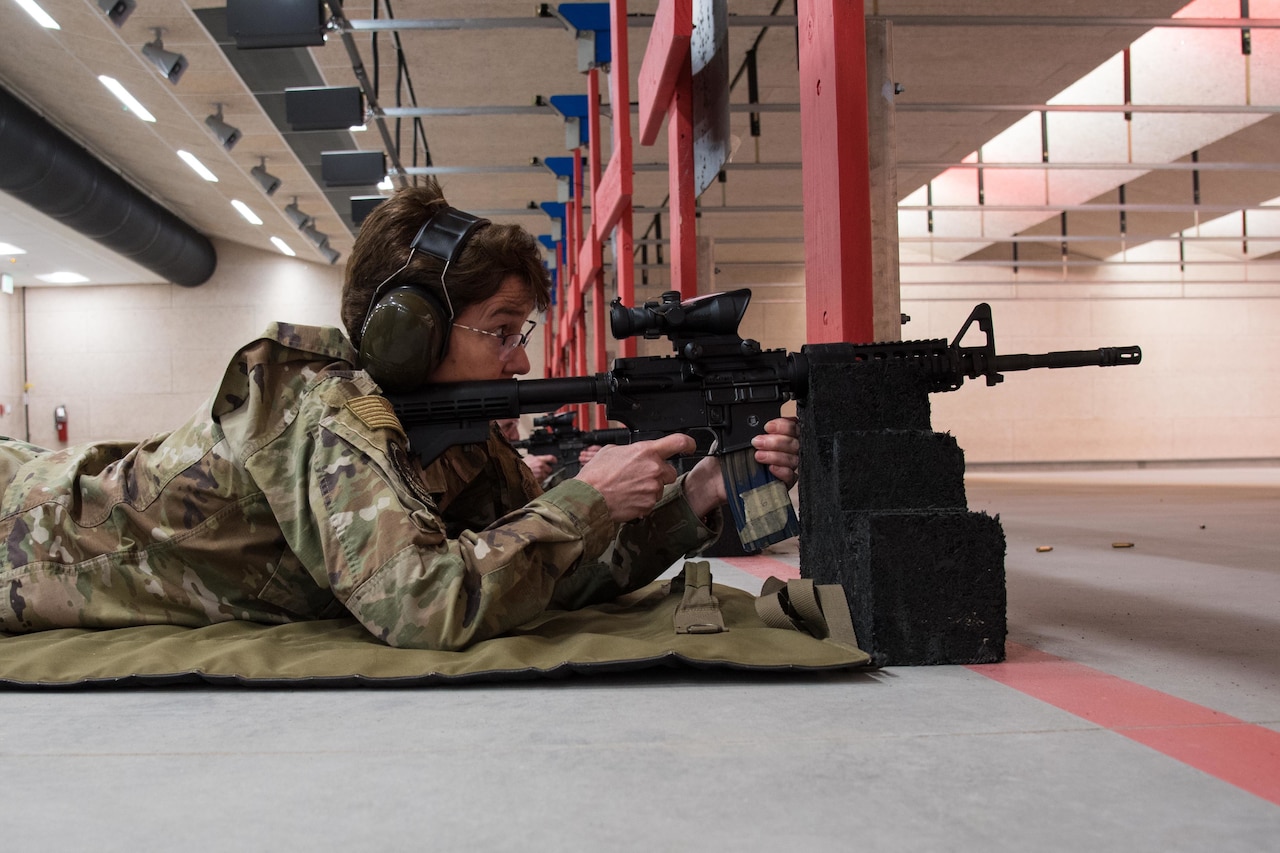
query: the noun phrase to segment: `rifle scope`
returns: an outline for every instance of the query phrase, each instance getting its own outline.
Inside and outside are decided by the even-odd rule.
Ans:
[[[687,336],[699,334],[726,335],[735,336],[750,300],[751,290],[744,289],[701,296],[681,302],[679,291],[664,292],[660,302],[647,302],[642,307],[632,308],[624,305],[616,298],[609,309],[612,334],[617,340],[639,335],[652,339],[662,336]]]

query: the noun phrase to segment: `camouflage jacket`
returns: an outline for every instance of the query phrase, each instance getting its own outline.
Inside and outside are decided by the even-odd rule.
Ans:
[[[111,627],[158,623],[194,626],[235,619],[272,623],[339,616],[348,611],[384,642],[395,646],[458,649],[523,624],[549,608],[571,608],[611,598],[649,582],[674,561],[714,540],[715,532],[694,516],[676,482],[648,517],[622,525],[613,524],[601,495],[587,484],[571,479],[543,494],[496,426],[487,443],[454,447],[424,470],[408,449],[403,429],[370,377],[352,367],[356,354],[339,330],[277,324],[234,356],[211,402],[177,430],[133,444],[103,443],[50,451],[12,440],[0,440],[0,631],[22,632],[61,627]]]

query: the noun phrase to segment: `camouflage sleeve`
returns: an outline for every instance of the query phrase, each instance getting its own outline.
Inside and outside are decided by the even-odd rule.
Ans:
[[[649,583],[682,557],[692,556],[718,538],[723,524],[720,510],[715,511],[705,520],[697,517],[686,500],[683,488],[686,475],[682,475],[675,484],[668,487],[656,506],[647,516],[621,525],[617,535],[599,559],[585,563],[574,572],[563,577],[556,587],[551,606],[564,609],[572,609],[611,599]]]
[[[309,417],[301,412],[287,431],[256,448],[245,463],[269,499],[287,540],[317,582],[327,587],[367,629],[389,645],[454,650],[500,634],[534,618],[549,605],[558,578],[577,567],[584,556],[602,553],[617,533],[602,496],[583,482],[568,484],[499,519],[489,528],[448,540],[440,516],[410,464],[402,431],[393,417],[379,420],[352,407],[351,391],[341,383],[326,383],[315,405],[324,416]]]

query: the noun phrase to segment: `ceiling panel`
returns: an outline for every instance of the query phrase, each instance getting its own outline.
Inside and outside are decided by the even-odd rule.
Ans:
[[[0,82],[141,189],[207,235],[271,251],[270,236],[281,235],[307,260],[325,262],[282,211],[294,200],[345,259],[353,239],[348,198],[375,188],[324,188],[319,177],[320,151],[383,146],[373,123],[363,132],[294,132],[283,120],[283,89],[290,85],[354,85],[351,57],[335,31],[322,48],[239,52],[228,43],[221,3],[142,0],[123,28],[110,25],[94,0],[44,0],[63,29],[51,32],[36,25],[12,0],[0,0],[0,27],[9,36],[0,57]],[[899,197],[905,199],[933,180],[945,196],[942,172],[1027,118],[1025,112],[972,109],[986,104],[1044,104],[1141,37],[1148,27],[1098,25],[1098,18],[1169,18],[1186,4],[1178,0],[1080,0],[1052,3],[1023,0],[867,0],[866,10],[892,20],[894,78],[902,85],[896,118]],[[586,93],[571,33],[532,16],[536,3],[399,0],[389,5],[398,20],[507,18],[508,27],[404,30],[398,34],[412,88],[396,90],[395,36],[377,35],[364,31],[351,35],[384,107],[530,107],[538,96]],[[730,73],[738,75],[749,47],[758,47],[761,103],[778,109],[761,113],[762,136],[752,139],[746,112],[730,114],[737,146],[723,183],[714,183],[701,199],[700,233],[714,238],[717,264],[795,264],[802,256],[802,229],[796,33],[790,17],[774,26],[730,26]],[[526,169],[534,159],[566,155],[563,120],[546,111],[539,114],[444,116],[422,118],[432,166],[473,169],[439,177],[453,203],[474,209],[515,212],[558,197],[551,172]],[[1280,147],[1278,123],[1269,117],[1156,116],[1135,115],[1135,134],[1162,144],[1136,148],[1142,155],[1182,161],[1193,144],[1204,161],[1269,164]],[[0,241],[31,243],[32,254],[6,265],[26,284],[54,258],[78,259],[101,282],[155,280],[153,275],[48,221],[0,193]],[[980,238],[933,254],[937,259],[1009,259],[1016,237],[1055,236],[1061,229],[1059,212],[1049,206],[1035,214],[987,213]],[[1129,201],[1187,202],[1188,172],[1152,171],[1139,175],[1050,176],[1051,185],[1075,184],[1079,203],[1116,203],[1116,184],[1125,180]],[[636,237],[653,236],[667,197],[665,133],[654,146],[635,148]],[[1280,172],[1205,172],[1200,180],[1205,203],[1251,205],[1280,195]],[[1239,40],[1238,29],[1178,40],[1183,78],[1157,93],[1135,75],[1135,98],[1200,100],[1220,93],[1196,74],[1198,42]],[[1120,244],[1118,213],[1069,212],[1069,230],[1101,238],[1071,246],[1079,258],[1108,257]],[[1253,65],[1230,74],[1251,74],[1254,104],[1276,103],[1280,81],[1271,58],[1280,46],[1278,31],[1257,29]],[[176,86],[164,80],[140,53],[159,27],[166,49],[186,54],[190,66]],[[100,73],[118,77],[157,115],[156,124],[144,124],[109,100],[96,78]],[[629,43],[632,98],[656,0],[634,0]],[[1131,235],[1171,233],[1195,222],[1189,211],[1132,213],[1126,226]],[[244,133],[234,150],[222,150],[203,123],[220,102],[225,120]],[[794,15],[793,2],[731,0],[735,16]],[[1112,134],[1102,132],[1072,155],[1125,159]],[[1044,181],[1044,174],[990,176],[993,197]],[[219,175],[216,185],[202,181],[174,156],[179,147],[195,154]],[[962,237],[976,217],[939,210],[937,225]],[[268,197],[249,174],[263,160],[284,186]],[[404,165],[427,165],[426,153],[411,151],[410,120],[399,123]],[[1018,242],[1020,258],[1061,257],[1060,245]],[[537,210],[508,216],[539,234],[550,230],[550,219]],[[348,2],[343,11],[352,22],[374,18],[374,2]],[[249,225],[229,205],[243,200],[265,220],[262,226]],[[1240,4],[1203,1],[1195,9],[1238,16]],[[747,103],[745,73],[730,92],[733,104]],[[1274,3],[1254,2],[1255,16],[1280,15]],[[1094,117],[1099,129],[1116,125],[1113,115]],[[387,3],[377,3],[377,17],[387,17]],[[1026,16],[1040,16],[1045,24],[1027,25]]]

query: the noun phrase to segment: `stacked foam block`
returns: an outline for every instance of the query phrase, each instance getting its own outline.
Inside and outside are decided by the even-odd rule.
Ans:
[[[818,583],[840,583],[848,596],[860,647],[880,666],[983,663],[1003,661],[1006,630],[1005,539],[998,518],[967,510],[963,453],[952,436],[931,430],[928,382],[919,366],[907,361],[855,362],[849,344],[806,345],[810,368],[809,391],[801,410],[802,460],[799,485],[801,574]]]

